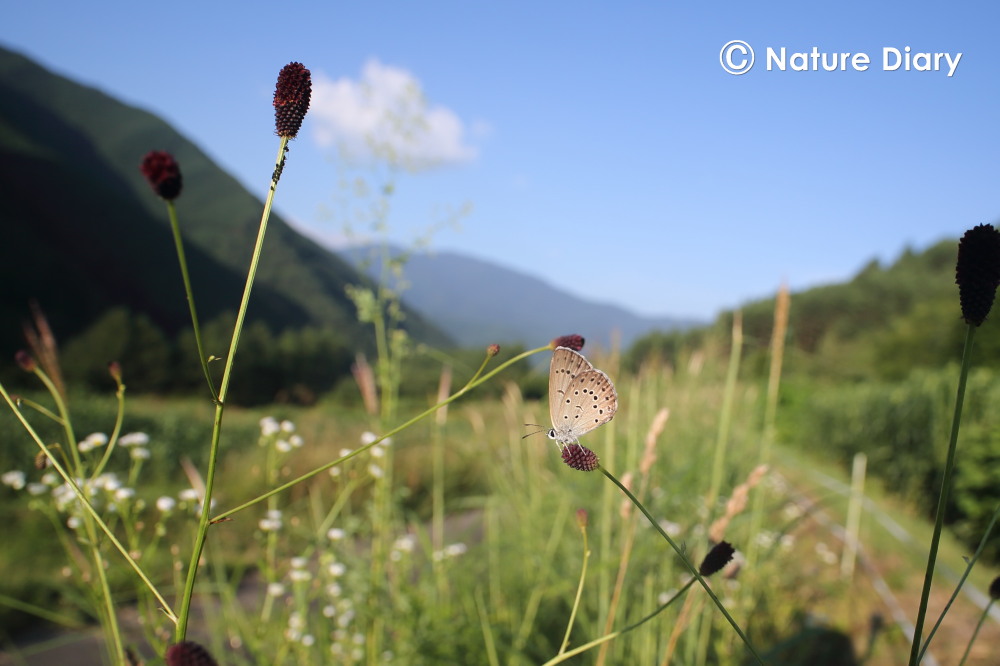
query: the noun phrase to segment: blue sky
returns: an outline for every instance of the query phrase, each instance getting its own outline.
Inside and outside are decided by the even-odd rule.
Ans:
[[[824,9],[809,3],[524,2],[306,3],[287,2],[60,3],[40,1],[7,7],[0,42],[54,70],[165,118],[263,199],[277,147],[270,101],[278,70],[289,61],[301,61],[314,72],[314,105],[290,154],[275,206],[287,220],[326,243],[344,243],[346,223],[361,237],[372,232],[365,201],[343,186],[358,179],[376,186],[391,179],[395,188],[386,220],[390,240],[407,245],[433,231],[429,246],[487,258],[593,300],[618,303],[639,313],[704,317],[772,293],[783,280],[795,289],[847,279],[874,257],[890,262],[907,246],[918,249],[1000,216],[1000,14],[995,3],[836,3]],[[768,50],[868,53],[868,71],[783,71],[766,69]],[[962,55],[955,71],[883,71],[883,48]],[[753,70],[738,76],[723,71],[719,50],[730,40],[746,41],[757,54]],[[415,169],[391,172],[364,150],[367,142],[391,147]],[[407,141],[386,129],[387,108],[420,123]]]

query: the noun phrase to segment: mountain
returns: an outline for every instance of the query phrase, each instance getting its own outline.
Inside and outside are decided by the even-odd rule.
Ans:
[[[154,114],[123,104],[101,92],[53,74],[23,56],[0,48],[0,221],[5,233],[0,249],[0,353],[10,358],[14,348],[22,345],[20,323],[27,318],[29,302],[37,300],[60,340],[77,335],[109,309],[122,306],[145,316],[171,337],[190,324],[165,205],[153,194],[137,168],[142,157],[151,149],[169,150],[180,163],[185,187],[176,202],[200,318],[205,322],[237,309],[263,204],[201,151]],[[336,329],[347,340],[370,340],[370,333],[358,323],[353,303],[345,295],[344,284],[364,282],[358,272],[335,255],[293,230],[283,219],[272,213],[247,320],[265,322],[274,332],[308,326]],[[448,344],[448,337],[413,311],[405,323],[413,337],[436,345]],[[285,178],[294,177],[293,169],[286,169]]]
[[[403,261],[402,272],[405,283],[404,300],[432,320],[460,344],[467,346],[518,342],[530,347],[539,346],[560,335],[571,333],[580,333],[593,345],[609,348],[615,335],[620,336],[621,346],[627,346],[638,337],[655,330],[671,330],[687,328],[701,323],[691,319],[643,317],[618,306],[588,301],[558,289],[540,279],[505,267],[497,263],[453,252],[422,252],[407,254],[398,248],[389,247],[388,256]],[[380,249],[376,246],[358,246],[341,251],[344,257],[377,280],[381,274]]]

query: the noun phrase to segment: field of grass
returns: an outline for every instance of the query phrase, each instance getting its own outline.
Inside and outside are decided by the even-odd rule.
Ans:
[[[190,633],[223,663],[350,663],[540,664],[557,657],[568,635],[568,650],[629,626],[685,590],[649,622],[571,659],[571,663],[752,664],[739,637],[698,585],[684,589],[691,576],[678,556],[606,476],[569,469],[544,434],[522,437],[549,420],[545,403],[523,401],[517,385],[508,384],[500,400],[463,399],[346,462],[234,515],[210,528],[197,596],[214,610],[193,621]],[[694,363],[679,369],[647,365],[635,376],[620,375],[615,358],[596,354],[592,360],[616,379],[621,405],[615,420],[584,438],[606,469],[623,481],[696,565],[721,538],[737,547],[736,564],[711,579],[712,588],[766,663],[801,664],[839,653],[834,663],[905,664],[909,642],[877,586],[882,580],[912,623],[929,536],[926,523],[870,482],[866,489],[875,506],[863,513],[858,533],[863,552],[849,578],[842,573],[844,541],[835,528],[847,521],[848,497],[828,484],[844,470],[830,466],[818,477],[822,457],[773,447],[767,472],[761,473],[765,386],[738,382],[727,401],[723,368]],[[184,472],[203,466],[211,429],[211,403],[142,399],[128,402],[123,432],[146,432],[149,458],[130,456],[130,447],[118,447],[107,466],[121,481],[114,510],[104,503],[105,514],[170,602],[177,594],[196,519],[191,498],[180,491],[198,484]],[[213,515],[218,515],[368,442],[378,420],[359,409],[328,403],[312,408],[229,412]],[[64,513],[53,515],[51,491],[3,488],[4,518],[18,536],[0,549],[5,575],[2,593],[53,611],[68,623],[93,621],[85,563],[67,567],[67,551],[79,560]],[[138,617],[127,642],[150,658],[170,644],[172,626],[112,550],[107,549],[108,571],[118,609],[133,609]],[[976,623],[976,609],[961,596],[930,651],[943,663],[956,663]],[[46,644],[20,644],[29,614],[7,611],[4,663],[45,663]],[[70,402],[83,414],[80,433],[109,432],[114,422],[114,397],[82,396]],[[4,417],[4,469],[22,469],[36,483],[47,472],[29,471],[33,445]],[[913,539],[906,543],[887,535],[875,508],[899,522]],[[966,550],[948,543],[941,561],[961,573]],[[931,609],[932,619],[955,584],[941,577]],[[967,584],[985,590],[994,572],[980,564]],[[429,395],[427,404],[399,404],[400,422],[436,401]],[[981,633],[980,646],[1000,636],[993,622]],[[991,655],[971,653],[967,664],[990,664]],[[161,496],[177,500],[169,512],[156,507]],[[723,440],[718,433],[723,412],[729,421]]]

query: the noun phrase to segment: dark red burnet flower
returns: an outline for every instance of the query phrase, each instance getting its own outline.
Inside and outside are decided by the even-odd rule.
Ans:
[[[554,349],[558,347],[565,347],[580,352],[585,344],[585,340],[582,336],[573,334],[558,337],[551,341],[550,347]]]
[[[15,361],[22,370],[29,372],[32,372],[38,367],[34,358],[27,350],[20,350],[15,353]]]
[[[703,560],[699,568],[699,574],[704,577],[710,576],[718,572],[732,560],[735,550],[733,546],[725,541],[721,541],[710,550]]]
[[[182,188],[182,178],[178,163],[169,152],[153,150],[145,155],[140,165],[140,170],[156,194],[167,201],[171,201],[179,196]]]
[[[561,453],[562,458],[565,463],[572,468],[581,471],[593,471],[597,469],[599,465],[599,461],[598,457],[594,452],[579,444],[570,444],[563,447]]]
[[[991,225],[983,224],[968,230],[959,242],[956,270],[956,282],[959,286],[960,302],[964,320],[970,325],[979,326],[984,322],[989,313],[995,298],[996,289],[1000,284],[1000,233]]]
[[[192,641],[185,641],[170,646],[165,653],[165,661],[168,666],[217,666],[217,663],[206,649],[200,645]]]
[[[279,73],[273,101],[275,112],[276,133],[281,137],[291,139],[297,135],[309,107],[311,95],[311,73],[305,66],[297,62],[292,62],[285,66]]]

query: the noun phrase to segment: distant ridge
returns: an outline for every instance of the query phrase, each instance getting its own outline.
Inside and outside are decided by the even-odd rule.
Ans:
[[[408,256],[403,271],[407,287],[403,293],[404,299],[464,346],[485,345],[495,342],[518,342],[530,347],[544,344],[556,336],[577,332],[588,339],[588,345],[609,349],[615,335],[620,335],[620,345],[627,347],[637,338],[650,332],[683,329],[706,323],[688,318],[650,318],[641,316],[615,305],[591,302],[562,291],[539,279],[493,262],[449,251],[415,253]],[[356,266],[364,267],[374,279],[381,273],[379,262],[370,260],[378,254],[372,246],[359,246],[342,251],[342,255]],[[389,248],[390,256],[397,257],[404,252],[398,248]]]
[[[238,306],[263,203],[160,118],[52,73],[19,54],[0,48],[0,221],[6,234],[0,248],[0,354],[22,344],[21,321],[27,317],[29,301],[38,301],[62,341],[78,333],[109,309],[123,306],[147,316],[169,336],[190,325],[164,203],[152,194],[137,168],[143,155],[154,149],[167,149],[179,160],[185,185],[177,204],[201,319],[207,321]],[[290,228],[279,215],[272,214],[248,319],[265,322],[274,331],[310,326],[334,328],[351,341],[370,340],[370,333],[360,325],[343,287],[366,279],[337,256]],[[413,337],[437,345],[449,344],[448,337],[413,311],[405,321]],[[284,178],[294,177],[293,168],[288,168]]]

